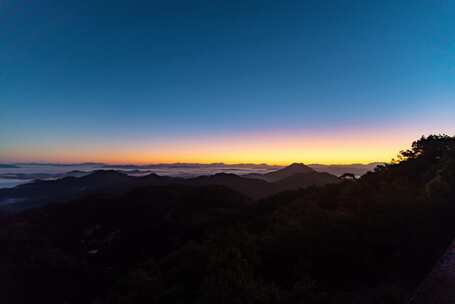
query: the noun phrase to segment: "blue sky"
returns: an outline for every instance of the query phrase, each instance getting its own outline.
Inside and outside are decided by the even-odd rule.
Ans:
[[[393,140],[387,148],[394,151],[424,132],[440,132],[455,133],[455,1],[88,1],[24,1],[0,0],[0,153],[0,161],[73,161],[93,159],[104,160],[102,156],[116,150],[118,155],[112,160],[121,161],[121,152],[131,154],[133,149],[152,163],[155,155],[164,155],[172,150],[175,160],[188,160],[188,145],[200,151],[211,141],[219,146],[250,133],[250,141],[265,134],[302,142],[321,134],[333,133],[338,138],[357,133],[366,142],[398,130],[401,140]],[[226,157],[236,159],[228,146],[223,151],[206,158]],[[251,155],[238,160],[257,160]],[[198,160],[205,160],[201,151]],[[186,147],[178,148],[183,141]]]

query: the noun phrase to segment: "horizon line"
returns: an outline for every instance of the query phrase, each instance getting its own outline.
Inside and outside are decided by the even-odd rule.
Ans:
[[[0,165],[45,165],[66,166],[89,165],[101,165],[106,166],[110,165],[115,166],[154,166],[177,165],[226,165],[224,166],[249,165],[260,166],[279,167],[288,166],[296,163],[311,166],[317,165],[332,166],[364,165],[381,164],[391,163],[391,160],[389,161],[355,162],[333,162],[335,163],[314,162],[308,163],[300,161],[295,161],[284,164],[260,162],[257,163],[253,162],[161,162],[133,163],[111,162],[94,161],[76,162],[60,162],[38,161],[34,161],[6,162],[0,161]]]

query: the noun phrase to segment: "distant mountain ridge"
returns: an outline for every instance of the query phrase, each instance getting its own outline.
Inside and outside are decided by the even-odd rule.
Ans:
[[[268,173],[244,176],[228,173],[221,173],[190,178],[185,178],[162,176],[153,173],[143,176],[131,176],[115,170],[99,170],[80,177],[70,176],[55,180],[38,180],[32,183],[20,185],[14,188],[0,189],[0,208],[4,210],[19,210],[44,205],[49,202],[68,201],[92,193],[105,193],[114,195],[124,193],[136,187],[153,186],[160,186],[176,184],[190,186],[198,186],[217,185],[229,188],[253,199],[260,199],[282,191],[303,188],[310,186],[319,186],[340,181],[336,176],[326,173],[320,173],[302,164],[296,163],[282,169]]]
[[[60,163],[22,163],[0,164],[0,168],[21,168],[21,166],[51,166],[68,168],[70,167],[85,166],[89,166],[95,169],[143,170],[147,170],[173,168],[176,169],[180,168],[184,169],[193,168],[203,168],[207,169],[214,168],[220,169],[221,168],[248,168],[266,170],[277,170],[285,168],[285,166],[279,165],[272,165],[264,163],[257,164],[251,163],[226,164],[221,162],[217,163],[210,163],[206,164],[202,163],[169,163],[147,164],[142,165],[134,164],[113,164],[89,162],[87,163],[74,163],[70,164]],[[325,172],[339,176],[345,173],[351,173],[357,176],[360,176],[368,172],[373,170],[376,166],[384,164],[380,162],[374,162],[370,163],[364,164],[359,163],[347,164],[308,164],[306,166],[320,172]]]
[[[302,163],[292,163],[292,164],[286,167],[276,171],[271,172],[264,174],[248,174],[244,177],[261,179],[270,182],[275,182],[291,176],[295,174],[301,174],[312,173],[316,172],[315,170],[307,166]]]
[[[29,162],[18,162],[20,163],[3,164],[11,168],[16,168],[22,166],[54,166],[58,167],[85,166],[90,166],[102,168],[129,169],[141,169],[164,168],[175,168],[198,167],[244,167],[256,168],[271,169],[278,169],[284,167],[279,165],[272,165],[264,163],[239,163],[227,164],[222,162],[208,163],[188,163],[184,162],[166,163],[138,164],[114,164],[98,162],[69,163],[51,163]]]
[[[259,164],[251,163],[226,164],[222,162],[217,163],[207,163],[209,164],[201,163],[169,163],[147,164],[143,165],[127,164],[104,164],[104,168],[133,169],[143,169],[166,168],[190,168],[197,167],[204,168],[219,167],[234,168],[232,167],[241,168],[250,168],[269,169],[271,170],[283,168],[281,167],[283,166],[271,165],[264,163]]]

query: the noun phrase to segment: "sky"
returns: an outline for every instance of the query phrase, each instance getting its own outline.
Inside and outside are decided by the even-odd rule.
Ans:
[[[0,162],[74,162],[97,161],[117,163],[216,162],[236,163],[243,162],[285,164],[297,161],[308,163],[364,163],[389,160],[421,136],[436,133],[455,134],[455,1],[356,1],[352,0],[336,1],[234,1],[99,1],[0,0]]]

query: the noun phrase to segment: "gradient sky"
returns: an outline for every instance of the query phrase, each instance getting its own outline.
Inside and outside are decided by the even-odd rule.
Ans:
[[[339,163],[387,161],[423,134],[440,133],[455,135],[455,1],[247,1],[98,1],[0,0],[0,162],[32,161],[61,162],[99,161],[123,163],[184,162],[262,162],[284,164],[295,161],[310,163]]]

